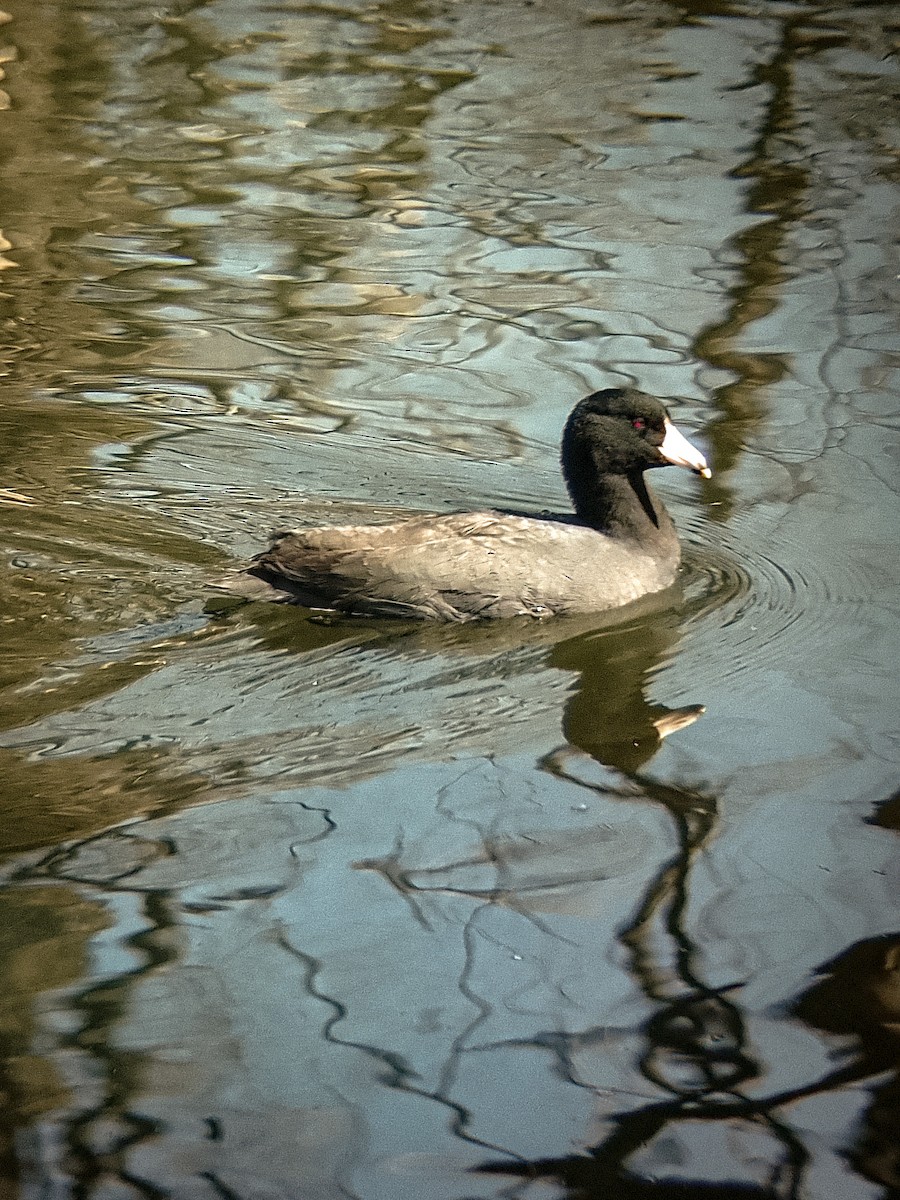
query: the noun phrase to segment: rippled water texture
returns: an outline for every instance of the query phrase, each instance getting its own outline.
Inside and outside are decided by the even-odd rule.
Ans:
[[[16,0],[0,25],[0,463],[3,570],[0,599],[0,1196],[24,1200],[431,1200],[682,1197],[876,1200],[900,1189],[900,917],[897,906],[897,458],[895,37],[889,5],[569,0],[341,0],[339,4]],[[555,451],[565,413],[589,389],[629,382],[669,399],[680,426],[709,453],[713,479],[658,473],[687,550],[680,590],[608,618],[450,627],[337,621],[263,605],[213,612],[209,584],[281,525],[494,505],[535,511],[564,504]]]

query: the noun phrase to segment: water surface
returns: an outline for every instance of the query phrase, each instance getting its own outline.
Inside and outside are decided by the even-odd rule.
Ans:
[[[0,270],[3,574],[0,580],[0,945],[5,997],[0,1008],[0,1192],[18,1198],[361,1198],[369,1200],[708,1195],[874,1200],[900,1187],[892,1133],[898,1121],[897,702],[896,163],[889,97],[895,71],[887,7],[783,4],[349,0],[339,5],[222,0],[158,7],[105,0],[62,6],[31,0],[0,26]],[[333,620],[262,606],[210,613],[210,581],[262,543],[273,526],[488,506],[541,510],[565,504],[555,447],[567,410],[587,390],[630,382],[663,397],[714,467],[708,483],[671,471],[660,483],[686,544],[681,587],[618,616],[452,628]]]

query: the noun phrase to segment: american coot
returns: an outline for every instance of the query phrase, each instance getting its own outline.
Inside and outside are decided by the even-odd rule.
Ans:
[[[561,466],[577,517],[516,515],[492,511],[420,516],[381,526],[361,525],[304,529],[277,533],[269,549],[255,558],[232,589],[252,598],[280,600],[345,612],[457,621],[527,615],[542,617],[560,613],[595,612],[616,608],[646,594],[662,590],[674,581],[680,556],[679,542],[669,514],[643,481],[645,470],[670,464],[684,466],[707,478],[710,474],[704,456],[676,430],[660,401],[634,390],[608,389],[583,398],[569,415],[562,439]]]

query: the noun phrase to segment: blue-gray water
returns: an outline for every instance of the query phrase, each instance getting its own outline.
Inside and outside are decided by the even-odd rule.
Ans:
[[[589,0],[343,0],[342,4],[14,0],[0,28],[0,544],[0,1196],[24,1200],[456,1200],[716,1197],[879,1200],[899,1189],[898,651],[895,55],[888,6]],[[708,484],[672,470],[659,482],[686,544],[682,592],[609,619],[441,628],[312,620],[303,611],[257,606],[211,615],[209,583],[284,525],[490,505],[537,510],[564,504],[555,447],[568,408],[589,389],[630,382],[663,397],[715,470]]]

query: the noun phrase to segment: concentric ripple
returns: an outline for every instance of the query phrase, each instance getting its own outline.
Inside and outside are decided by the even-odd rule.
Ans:
[[[686,633],[702,622],[705,639],[721,633],[716,659],[717,678],[726,678],[757,664],[797,658],[830,642],[833,631],[852,618],[852,611],[872,602],[866,586],[866,573],[856,564],[829,564],[826,579],[805,542],[779,531],[778,539],[769,540],[765,553],[760,550],[751,523],[735,519],[728,527],[713,525],[696,518],[682,523],[683,560],[682,577],[685,597]]]

